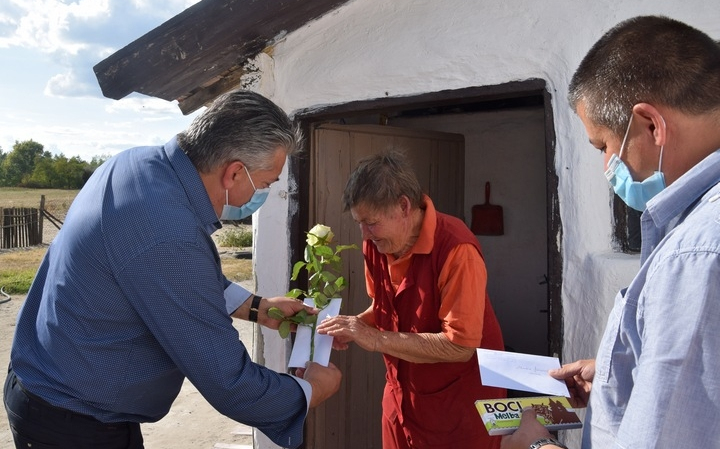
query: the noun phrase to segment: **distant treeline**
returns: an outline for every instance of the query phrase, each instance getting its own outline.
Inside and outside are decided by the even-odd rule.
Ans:
[[[49,152],[44,150],[44,145],[31,140],[14,143],[12,151],[6,153],[0,147],[0,187],[48,188],[63,189],[80,189],[95,169],[105,161],[110,156],[95,156],[89,163],[77,157],[67,158],[62,154],[54,156]]]

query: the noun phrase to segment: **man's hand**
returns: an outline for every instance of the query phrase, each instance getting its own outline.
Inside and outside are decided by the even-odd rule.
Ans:
[[[550,370],[549,373],[554,378],[565,381],[571,394],[570,402],[573,407],[580,408],[587,406],[595,373],[595,359],[586,359],[563,365],[560,369]]]
[[[304,309],[308,314],[315,315],[319,312],[318,309],[305,305],[300,301],[296,299],[288,297],[273,297],[271,298],[263,298],[259,306],[258,323],[268,328],[277,330],[280,326],[281,320],[272,318],[268,316],[268,308],[275,307],[279,309],[286,318],[294,315]],[[290,331],[295,331],[297,326],[293,324]]]
[[[258,307],[258,318],[257,322],[268,328],[277,330],[280,326],[281,320],[269,317],[268,314],[269,307],[277,307],[283,315],[287,317],[292,316],[304,309],[310,315],[316,315],[320,311],[305,305],[300,301],[296,299],[283,296],[277,296],[273,298],[262,298]],[[250,308],[254,294],[249,297],[232,315],[234,318],[238,318],[242,320],[247,320],[250,315]],[[298,326],[293,324],[290,330],[294,332]]]
[[[504,436],[501,443],[501,449],[527,449],[533,443],[539,439],[544,438],[551,438],[552,436],[548,431],[536,418],[536,413],[531,406],[522,410],[520,426],[513,434]],[[555,447],[549,444],[548,448]]]
[[[307,362],[306,368],[300,368],[295,371],[295,375],[309,382],[312,387],[312,398],[309,406],[312,408],[317,406],[326,400],[338,391],[342,376],[341,372],[334,364],[330,363],[327,368],[315,362]]]

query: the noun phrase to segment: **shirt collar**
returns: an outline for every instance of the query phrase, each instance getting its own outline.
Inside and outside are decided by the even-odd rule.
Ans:
[[[643,215],[643,219],[648,218],[653,221],[655,227],[660,228],[666,227],[670,221],[679,216],[713,186],[720,181],[720,148],[697,164],[648,202],[647,208]]]
[[[164,150],[186,193],[188,199],[196,215],[206,229],[214,231],[221,227],[220,222],[211,202],[204,185],[197,170],[189,158],[179,146],[177,142],[177,135],[164,145]]]

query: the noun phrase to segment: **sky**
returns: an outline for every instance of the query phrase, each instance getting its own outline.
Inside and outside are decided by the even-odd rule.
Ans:
[[[1,0],[0,5],[0,147],[5,154],[11,152],[14,143],[33,139],[53,154],[80,158],[88,162],[95,156],[106,157],[135,146],[162,144],[187,127],[199,111],[184,117],[176,103],[134,93],[120,100],[112,100],[103,96],[93,70],[94,65],[200,0]]]

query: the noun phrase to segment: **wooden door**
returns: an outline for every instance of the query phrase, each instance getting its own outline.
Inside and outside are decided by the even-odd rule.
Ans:
[[[360,247],[362,243],[359,229],[349,213],[342,210],[342,194],[349,175],[360,159],[390,148],[403,150],[413,167],[424,190],[433,200],[437,209],[463,219],[464,191],[464,136],[457,134],[414,130],[376,125],[322,125],[313,130],[311,151],[310,207],[308,229],[318,222],[332,227],[338,242],[344,244],[355,243]],[[343,381],[339,393],[319,407],[311,411],[306,426],[306,447],[317,449],[381,449],[381,400],[385,379],[385,367],[380,354],[365,351],[353,345],[346,351],[334,351],[330,360],[343,372]],[[344,274],[348,281],[348,288],[342,292],[343,302],[341,313],[350,315],[362,312],[371,305],[365,289],[363,256],[359,250],[344,253]]]

